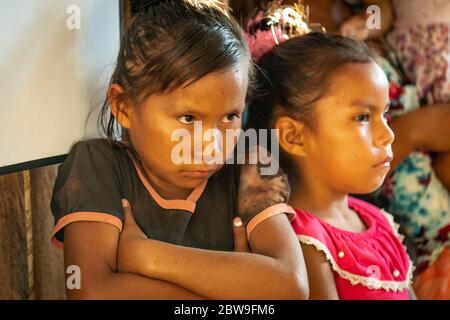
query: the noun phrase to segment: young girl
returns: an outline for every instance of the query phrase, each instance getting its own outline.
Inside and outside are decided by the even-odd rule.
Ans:
[[[365,9],[345,20],[337,30],[345,35],[369,41],[370,45],[382,46],[386,58],[376,57],[390,82],[390,92],[391,108],[389,124],[397,137],[393,146],[395,158],[391,165],[391,171],[377,195],[387,209],[394,214],[402,229],[409,237],[414,245],[417,270],[414,287],[418,298],[429,299],[450,299],[450,273],[448,272],[450,260],[450,160],[450,63],[450,1],[446,0],[414,1],[396,0],[365,1],[361,0],[345,0],[354,4],[355,12],[359,4],[378,5],[381,10],[381,30],[368,30],[366,26],[367,18]],[[311,13],[322,1],[307,1],[311,6]],[[389,31],[393,25],[392,31],[387,34],[387,42],[381,36]],[[334,20],[334,15],[330,15],[324,19]],[[391,19],[395,12],[395,20]]]
[[[147,1],[133,2],[133,18],[121,44],[116,68],[112,78],[103,112],[108,138],[83,141],[75,144],[58,173],[51,205],[56,222],[52,237],[53,244],[64,248],[65,266],[79,266],[82,286],[68,291],[68,298],[110,299],[134,298],[181,299],[193,298],[234,299],[283,298],[304,299],[308,294],[306,272],[300,247],[284,213],[294,213],[285,203],[289,194],[289,187],[281,172],[274,176],[249,176],[259,172],[254,164],[241,167],[231,164],[223,165],[208,158],[205,145],[212,145],[205,136],[195,137],[194,129],[199,122],[205,132],[210,128],[223,133],[228,129],[240,129],[250,68],[250,56],[241,30],[236,22],[229,18],[217,2],[211,0]],[[174,132],[194,134],[194,144],[184,156],[191,160],[180,164],[175,161],[173,151],[178,142],[172,139]],[[237,219],[237,226],[245,223],[251,252],[230,252],[234,248],[246,251],[240,243],[233,243],[233,219],[238,214],[242,220]],[[214,144],[215,156],[226,160],[232,150],[223,153]],[[117,128],[121,129],[121,136],[117,137]],[[260,201],[249,202],[257,196]]]
[[[250,107],[250,125],[259,128],[275,128],[279,130],[280,162],[289,175],[292,191],[290,203],[296,209],[297,215],[292,225],[302,245],[308,272],[311,299],[408,299],[413,267],[390,215],[366,202],[353,198],[348,194],[366,194],[379,188],[389,170],[393,158],[391,146],[395,136],[385,121],[389,103],[388,81],[369,50],[364,44],[348,38],[313,32],[284,42],[263,56],[258,64],[261,71],[257,76],[257,85]]]

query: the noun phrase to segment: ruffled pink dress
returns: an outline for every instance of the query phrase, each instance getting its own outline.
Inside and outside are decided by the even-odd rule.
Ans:
[[[336,228],[313,215],[300,209],[296,209],[297,214],[295,219],[291,222],[300,242],[304,244],[313,246],[317,250],[323,253],[333,269],[336,287],[340,299],[347,300],[373,300],[377,299],[392,300],[409,299],[409,290],[414,267],[402,242],[402,237],[397,230],[398,226],[394,222],[392,216],[376,207],[363,201],[349,197],[348,202],[349,208],[353,209],[367,225],[365,232],[357,233]]]

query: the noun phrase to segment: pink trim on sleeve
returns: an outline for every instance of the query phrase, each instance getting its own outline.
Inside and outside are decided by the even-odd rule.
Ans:
[[[56,248],[60,249],[64,249],[64,244],[55,237],[55,234],[70,223],[78,221],[85,221],[102,222],[110,224],[116,227],[122,232],[122,221],[117,217],[110,214],[105,213],[91,212],[76,212],[64,216],[60,219],[59,219],[57,223],[53,229],[51,235],[51,242]]]
[[[249,240],[252,232],[259,224],[268,219],[274,216],[279,214],[283,214],[283,213],[288,215],[289,221],[292,221],[295,217],[296,213],[294,209],[290,206],[284,203],[280,203],[267,208],[256,215],[251,219],[247,226],[247,236]]]

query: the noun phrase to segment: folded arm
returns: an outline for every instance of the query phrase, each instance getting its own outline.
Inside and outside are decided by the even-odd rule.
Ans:
[[[249,243],[253,253],[212,251],[174,245],[154,240],[137,240],[132,244],[128,243],[127,247],[119,256],[121,270],[137,273],[149,277],[171,282],[207,298],[214,299],[306,299],[308,295],[308,283],[303,258],[299,244],[285,215],[281,214],[268,219],[257,226],[250,236]],[[131,220],[130,214],[126,214],[126,219]]]
[[[171,283],[134,274],[117,272],[117,251],[119,236],[119,231],[115,226],[100,222],[89,222],[82,221],[70,223],[65,229],[64,254],[65,268],[73,264],[80,268],[81,284],[81,289],[67,289],[67,299],[204,299],[204,298],[182,287]]]
[[[126,248],[119,250],[119,268],[146,276],[174,283],[205,297],[215,299],[306,299],[308,295],[308,282],[301,248],[286,215],[282,213],[267,216],[261,215],[254,219],[258,214],[275,205],[287,203],[290,191],[286,176],[280,169],[272,176],[262,176],[259,169],[262,164],[246,165],[241,168],[239,191],[238,212],[245,225],[252,221],[259,220],[252,224],[252,231],[249,235],[249,245],[252,253],[212,251],[174,245],[158,241],[139,238],[139,229],[135,222],[130,208],[125,208],[126,218],[124,230],[121,236],[121,248],[124,243]],[[130,238],[136,238],[135,245],[126,245],[134,241],[122,240],[124,236]],[[130,237],[127,232],[136,234]]]

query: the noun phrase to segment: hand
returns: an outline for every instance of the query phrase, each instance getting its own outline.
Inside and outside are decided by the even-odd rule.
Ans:
[[[450,152],[450,105],[434,105],[421,108],[417,111],[417,121],[411,129],[411,133],[419,146],[431,151],[441,153],[446,153]]]
[[[119,240],[118,255],[118,271],[123,272],[129,272],[133,273],[136,269],[132,266],[135,266],[139,258],[139,256],[134,249],[138,247],[143,241],[148,241],[148,238],[135,222],[129,202],[124,199],[122,201],[124,210],[125,218],[124,226],[120,234]]]
[[[273,175],[262,175],[260,169],[264,166],[259,160],[257,164],[249,164],[246,160],[246,164],[241,166],[238,197],[238,213],[244,223],[245,227],[251,219],[259,213],[268,208],[277,204],[283,203],[287,203],[290,195],[290,186],[286,175],[279,166],[277,173]],[[252,158],[255,154],[260,155],[263,148],[259,146],[258,148],[249,152],[246,156]],[[276,161],[266,150],[264,153],[268,155],[266,162],[271,161]]]
[[[251,252],[249,248],[246,230],[242,222],[241,218],[237,217],[233,220],[234,243],[234,251],[237,252]]]
[[[367,18],[365,14],[359,14],[353,16],[342,23],[340,27],[340,33],[342,36],[354,38],[358,40],[364,41],[368,39],[369,35],[369,30],[366,25],[367,21]]]
[[[440,154],[439,154],[433,158],[433,166],[436,175],[440,181],[447,189],[450,193],[450,153],[442,153]]]

